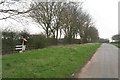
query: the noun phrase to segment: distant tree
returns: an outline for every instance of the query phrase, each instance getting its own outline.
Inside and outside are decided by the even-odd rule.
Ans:
[[[91,42],[97,42],[99,38],[98,30],[94,27],[89,27],[88,34],[88,41]]]
[[[109,43],[109,39],[99,38],[98,42],[99,41],[101,43]]]
[[[78,31],[77,27],[78,25],[77,24],[78,20],[77,22],[78,10],[77,11],[78,7],[79,6],[80,7],[78,4],[79,3],[69,3],[64,6],[65,7],[63,15],[63,21],[62,19],[63,27],[62,27],[64,34],[64,38],[68,41],[66,42],[71,43],[74,38],[75,40],[75,38],[77,35]]]
[[[115,42],[120,42],[120,34],[117,34],[112,36],[112,40],[115,40]]]
[[[78,29],[78,32],[81,39],[81,43],[85,43],[91,41],[90,39],[92,39],[94,37],[98,36],[98,33],[97,29],[94,27],[93,28],[94,24],[92,21],[92,18],[91,17],[88,13],[80,11],[82,12],[80,14],[79,12],[78,19],[79,19],[78,22],[78,27],[77,25]],[[96,36],[94,33],[97,33]],[[94,35],[91,36],[91,34],[94,34]],[[93,31],[93,32],[92,33],[92,31]]]

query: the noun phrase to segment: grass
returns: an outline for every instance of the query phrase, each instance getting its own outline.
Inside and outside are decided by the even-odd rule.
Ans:
[[[114,45],[119,48],[120,48],[120,43],[111,43]]]
[[[96,43],[92,44],[89,44],[73,45],[62,46],[45,48],[43,49],[39,49],[26,52],[18,54],[6,55],[3,56],[2,60],[3,74],[3,78],[67,78],[71,77],[71,75],[79,70],[87,60],[91,57],[98,47],[100,47],[100,44]]]

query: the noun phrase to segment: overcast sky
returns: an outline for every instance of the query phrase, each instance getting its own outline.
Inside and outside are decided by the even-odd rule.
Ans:
[[[102,38],[109,38],[109,39],[114,35],[118,33],[118,3],[120,0],[86,0],[85,1],[83,5],[83,9],[89,13],[90,13],[91,17],[92,16],[94,23],[95,21],[96,28],[97,28],[99,32],[99,36]],[[30,29],[28,30],[32,33],[38,32],[43,28],[37,28],[38,25],[34,25],[33,23],[25,22],[27,25],[27,27],[26,25],[17,23],[17,22],[10,20],[7,21],[3,20],[4,21],[0,21],[0,24],[5,27],[6,26],[8,26],[12,24],[17,24],[16,28],[17,26],[18,28],[18,25],[20,30],[20,28],[22,29],[22,27],[20,27],[20,26],[25,26],[28,28]],[[81,0],[77,0],[80,1],[81,1]],[[83,1],[85,0],[82,0]]]
[[[95,20],[96,27],[99,31],[99,34],[101,38],[108,38],[110,39],[113,35],[118,33],[118,3],[120,0],[86,0],[84,4],[83,3],[83,8],[92,15],[94,22]]]

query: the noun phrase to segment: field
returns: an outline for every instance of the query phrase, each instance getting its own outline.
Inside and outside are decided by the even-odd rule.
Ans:
[[[27,51],[23,53],[7,55],[4,55],[2,59],[3,61],[2,65],[3,73],[3,78],[68,78],[72,77],[72,74],[75,73],[80,70],[80,69],[90,58],[101,44],[97,43],[89,43],[91,44],[71,45],[62,46],[64,45],[59,46],[55,46],[42,49],[33,50],[31,51]]]

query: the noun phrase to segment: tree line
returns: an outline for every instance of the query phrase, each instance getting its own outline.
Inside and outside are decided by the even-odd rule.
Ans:
[[[28,16],[26,17],[31,17],[35,22],[39,23],[40,27],[41,27],[45,30],[44,31],[47,39],[48,38],[54,38],[56,44],[57,44],[57,40],[62,37],[62,38],[67,39],[65,40],[69,42],[67,43],[71,43],[72,39],[75,39],[79,37],[81,43],[92,42],[96,42],[98,39],[99,35],[98,31],[95,27],[94,22],[93,22],[91,17],[88,12],[83,11],[82,4],[82,2],[56,2],[43,2],[35,1],[37,2],[32,1],[31,4],[30,8],[24,11],[25,10],[21,11],[14,9],[9,9],[9,6],[8,9],[0,9],[0,13],[6,14],[6,13],[10,14],[10,16],[6,17],[5,18],[5,19],[10,18],[11,18],[11,14],[12,14],[12,16],[21,14],[26,15],[26,12]],[[1,1],[0,4],[0,5],[6,3],[5,1]],[[17,1],[14,2],[20,2],[21,0]],[[10,1],[9,3],[11,4]]]
[[[24,32],[17,33],[19,32],[3,31],[2,34],[3,34],[2,43],[3,50],[6,51],[7,48],[12,46],[12,50],[15,50],[15,45],[17,44],[21,44],[20,41],[20,36],[22,35],[26,35],[26,37],[28,40],[28,44],[27,44],[29,47],[26,48],[33,49],[42,48],[47,46],[61,44],[71,44],[80,43],[97,42],[99,39],[99,35],[98,31],[95,27],[95,25],[93,21],[92,22],[92,18],[89,13],[85,12],[82,7],[82,3],[74,2],[66,2],[68,3],[62,2],[33,2],[28,10],[21,12],[23,11],[19,11],[12,9],[8,9],[6,10],[0,9],[1,14],[2,13],[9,13],[13,15],[11,16],[10,16],[2,18],[0,20],[10,18],[15,15],[15,16],[20,14],[25,15],[26,19],[28,17],[29,17],[34,21],[40,25],[39,27],[42,27],[43,31],[44,30],[43,34],[34,35],[30,35],[29,33],[22,31]],[[35,47],[30,48],[30,46],[34,46]],[[1,4],[3,4],[2,2]],[[27,17],[26,16],[27,14]]]
[[[72,40],[78,38],[76,37],[80,37],[80,41],[81,43],[92,42],[96,42],[98,39],[99,35],[98,31],[95,27],[94,22],[92,20],[91,15],[90,17],[89,13],[83,11],[82,8],[81,4],[83,3],[69,2],[70,3],[57,2],[35,2],[35,3],[31,5],[31,10],[29,14],[29,18],[30,17],[36,22],[40,24],[40,28],[41,27],[44,29],[46,37],[48,38],[49,37],[54,38],[57,45],[57,40],[62,37],[63,35],[65,40],[66,39],[68,43],[71,43]]]
[[[119,43],[120,41],[120,33],[117,34],[112,36],[113,43],[114,42]]]

